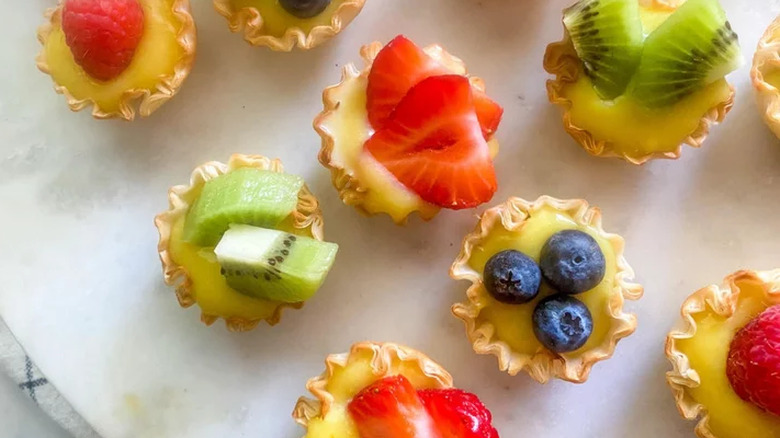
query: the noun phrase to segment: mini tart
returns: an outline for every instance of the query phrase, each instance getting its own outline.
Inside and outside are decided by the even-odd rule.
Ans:
[[[456,280],[467,280],[472,283],[467,292],[467,301],[454,304],[451,312],[465,323],[466,331],[476,353],[496,355],[500,369],[514,375],[523,370],[540,383],[546,383],[552,377],[576,383],[586,382],[593,364],[611,357],[618,341],[634,332],[637,324],[635,315],[623,312],[624,299],[637,300],[643,295],[643,287],[630,282],[635,275],[623,256],[624,240],[619,236],[605,232],[601,225],[601,212],[596,208],[590,208],[585,200],[561,200],[544,196],[532,202],[512,197],[505,203],[484,212],[475,230],[465,237],[461,251],[451,268],[450,276]],[[518,305],[503,304],[492,298],[483,285],[482,272],[485,264],[492,255],[507,249],[515,249],[537,260],[544,244],[553,234],[564,229],[577,229],[591,235],[599,244],[607,262],[606,274],[601,283],[592,290],[575,296],[587,305],[593,316],[594,331],[584,347],[569,353],[557,354],[546,349],[537,341],[532,328],[532,312],[537,302],[551,293],[545,284],[537,297],[529,303]]]
[[[148,116],[176,94],[191,70],[195,58],[196,46],[196,28],[190,10],[190,0],[139,0],[143,8],[145,17],[144,34],[136,50],[132,63],[117,77],[109,81],[99,81],[90,77],[75,61],[64,37],[61,24],[63,1],[56,8],[48,9],[45,15],[48,21],[38,29],[37,36],[43,47],[36,60],[38,68],[52,77],[56,92],[64,95],[71,110],[76,112],[92,105],[92,115],[98,119],[118,118],[130,121],[134,119],[137,111],[143,117]]]
[[[666,340],[666,354],[673,367],[667,374],[667,380],[671,388],[681,415],[688,420],[700,419],[695,430],[699,438],[742,438],[747,437],[780,438],[780,417],[767,413],[748,402],[742,400],[732,389],[726,375],[726,364],[731,342],[737,331],[767,308],[780,302],[780,269],[765,272],[741,271],[727,277],[723,285],[711,285],[696,292],[684,301],[681,311],[682,319],[677,329],[670,332]]]
[[[435,389],[452,387],[452,377],[443,367],[420,352],[397,344],[364,342],[353,345],[349,353],[329,355],[325,361],[326,369],[323,374],[308,381],[305,387],[314,395],[315,399],[301,397],[296,404],[292,417],[307,430],[307,438],[360,438],[347,410],[347,406],[352,397],[374,382],[388,376],[403,375],[418,389],[430,388]]]
[[[780,17],[778,17],[769,27],[761,39],[754,57],[751,75],[753,84],[756,89],[759,106],[764,113],[764,118],[767,124],[778,137],[780,137]]]
[[[577,54],[568,33],[564,27],[564,39],[548,45],[544,59],[544,69],[556,78],[546,81],[549,101],[562,108],[564,129],[591,155],[603,157],[618,157],[638,166],[652,159],[679,159],[683,144],[699,148],[708,136],[711,125],[721,123],[734,104],[735,89],[723,79],[707,86],[673,106],[671,112],[667,107],[661,111],[648,110],[621,96],[613,102],[605,103],[599,98],[582,68],[582,63]],[[646,31],[651,31],[663,22],[681,2],[670,0],[642,0],[642,18]],[[663,135],[664,146],[658,146],[658,135]],[[575,105],[575,101],[583,100],[582,104]],[[614,126],[626,127],[615,131]]]
[[[383,47],[381,42],[374,42],[361,48],[360,53],[365,65],[360,72],[355,65],[350,63],[343,68],[341,82],[324,90],[323,95],[324,110],[314,119],[313,127],[323,140],[318,160],[331,171],[331,179],[344,203],[354,207],[360,212],[368,216],[384,213],[389,215],[396,224],[404,224],[412,213],[417,212],[423,220],[430,220],[440,211],[440,207],[427,202],[402,184],[379,163],[373,160],[360,157],[364,144],[374,132],[369,122],[366,106],[366,92],[369,73],[374,60]],[[431,45],[423,49],[427,54],[456,74],[467,75],[466,67],[462,60],[450,54],[439,45]],[[473,86],[484,93],[485,85],[483,80],[474,76],[467,76]],[[493,157],[498,153],[499,144],[493,137],[488,143]]]
[[[248,297],[237,292],[228,286],[221,274],[219,264],[201,256],[201,248],[182,241],[181,236],[185,219],[191,205],[197,198],[206,182],[219,176],[240,168],[249,167],[283,173],[282,163],[278,160],[271,160],[262,156],[236,154],[231,157],[228,163],[208,162],[196,168],[191,176],[189,185],[173,186],[169,192],[169,210],[156,216],[155,223],[160,235],[158,249],[166,284],[176,287],[176,295],[181,306],[187,308],[198,302],[202,312],[201,320],[209,326],[219,318],[223,318],[229,330],[238,332],[251,330],[264,320],[271,326],[279,322],[283,307],[299,309],[304,303],[288,304]],[[299,193],[297,210],[280,225],[280,229],[296,234],[323,240],[323,220],[318,201],[305,184]]]
[[[265,46],[275,51],[291,52],[295,47],[306,50],[319,46],[339,33],[359,14],[365,4],[365,0],[335,0],[320,14],[312,18],[302,19],[291,15],[278,4],[278,0],[213,0],[214,8],[228,20],[230,30],[237,33],[244,29],[244,39],[253,46]]]

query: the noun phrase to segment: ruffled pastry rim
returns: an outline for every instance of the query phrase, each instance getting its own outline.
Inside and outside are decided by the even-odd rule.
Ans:
[[[154,221],[159,233],[158,251],[162,266],[165,283],[170,286],[175,286],[176,295],[181,307],[188,308],[197,302],[192,290],[192,280],[185,268],[174,261],[169,251],[172,229],[181,216],[186,215],[190,207],[190,203],[187,199],[195,192],[201,189],[206,182],[219,176],[240,168],[249,167],[282,173],[284,169],[280,160],[267,158],[259,155],[251,155],[233,154],[227,164],[215,161],[205,163],[195,168],[191,175],[189,185],[179,185],[171,187],[169,191],[169,209],[157,215]],[[305,184],[299,194],[298,208],[294,213],[294,227],[298,229],[309,229],[315,239],[324,240],[324,228],[323,219],[318,200]],[[201,321],[209,326],[220,318],[224,318],[228,330],[235,332],[248,331],[256,327],[262,319],[247,319],[242,317],[215,315],[201,311]],[[300,309],[304,303],[280,303],[271,316],[264,320],[272,326],[279,322],[283,308]]]
[[[147,117],[175,95],[189,74],[194,63],[197,43],[197,35],[195,23],[191,13],[189,0],[175,0],[172,7],[173,14],[180,20],[181,26],[176,39],[179,45],[184,51],[182,58],[174,67],[174,74],[159,79],[154,92],[143,88],[136,88],[128,90],[122,93],[118,111],[103,111],[97,102],[91,98],[79,99],[73,96],[66,87],[57,83],[53,76],[54,87],[56,92],[65,96],[69,108],[75,112],[92,105],[92,116],[97,119],[106,119],[117,118],[129,121],[135,120],[136,108],[141,117]],[[44,16],[48,21],[38,28],[37,37],[39,41],[43,46],[36,59],[37,66],[42,72],[51,76],[50,69],[46,56],[45,43],[53,30],[60,25],[63,5],[64,0],[60,0],[58,6],[47,10]],[[140,104],[135,103],[140,99]]]
[[[754,57],[751,72],[751,77],[753,85],[757,92],[757,100],[760,108],[764,111],[763,116],[766,123],[776,136],[780,137],[780,90],[776,87],[768,83],[764,78],[765,69],[770,66],[780,70],[780,18],[778,16],[768,28],[760,40],[757,47]]]
[[[335,163],[332,156],[335,148],[336,136],[328,127],[329,121],[336,113],[340,107],[340,102],[336,97],[342,90],[348,86],[350,81],[369,74],[375,58],[385,45],[377,40],[360,48],[360,57],[365,65],[361,71],[351,62],[342,68],[342,75],[339,83],[325,88],[322,95],[323,109],[315,118],[312,125],[321,138],[321,147],[318,157],[321,164],[330,170],[332,183],[337,190],[343,203],[356,209],[365,216],[370,216],[386,214],[392,218],[397,225],[404,225],[413,213],[417,213],[423,221],[429,221],[437,215],[441,208],[428,203],[430,208],[413,210],[403,217],[395,218],[387,212],[371,212],[364,208],[363,204],[367,190],[360,182],[354,171]],[[467,74],[465,63],[459,58],[451,54],[438,44],[432,44],[422,49],[429,55],[435,58],[452,69],[454,73],[466,76],[474,87],[485,92],[485,82],[479,77]]]
[[[325,361],[326,369],[320,376],[314,377],[307,381],[306,388],[316,398],[299,397],[291,417],[306,429],[312,419],[325,417],[334,403],[334,397],[328,392],[327,387],[337,368],[342,368],[357,360],[361,360],[363,355],[367,351],[372,353],[371,367],[378,378],[385,377],[395,358],[404,363],[410,363],[415,365],[423,375],[439,383],[439,388],[448,388],[453,386],[453,380],[450,374],[439,364],[420,351],[399,344],[391,343],[359,342],[353,345],[348,353],[334,354],[328,356]]]
[[[699,438],[718,438],[710,429],[709,422],[710,416],[706,407],[694,399],[687,390],[698,387],[701,383],[698,373],[691,368],[688,356],[677,348],[677,341],[693,338],[697,331],[697,325],[693,315],[704,312],[713,312],[718,315],[728,317],[732,316],[736,310],[741,289],[738,284],[747,281],[758,281],[769,286],[763,290],[772,302],[780,303],[780,269],[770,271],[740,271],[726,277],[722,285],[711,285],[699,290],[687,298],[682,305],[680,313],[681,317],[679,327],[669,332],[665,344],[665,353],[673,368],[666,373],[666,379],[671,389],[681,416],[688,420],[699,420],[694,430]]]
[[[572,119],[571,113],[572,101],[564,97],[562,90],[566,86],[576,82],[581,72],[581,62],[575,51],[569,35],[564,26],[564,36],[562,40],[548,45],[545,53],[543,65],[545,70],[550,74],[554,75],[556,79],[548,79],[546,85],[549,101],[563,109],[562,117],[564,128],[585,151],[594,156],[619,158],[636,165],[641,165],[653,159],[678,159],[681,155],[683,146],[688,145],[695,148],[701,147],[707,137],[712,126],[723,121],[734,104],[736,93],[734,86],[729,85],[731,92],[728,99],[709,109],[700,120],[699,124],[674,151],[664,152],[655,152],[635,156],[616,152],[609,141],[595,138],[590,132],[575,125]],[[647,6],[663,9],[673,9],[677,7],[679,2],[672,0],[650,0]]]
[[[623,312],[624,300],[638,300],[643,294],[643,286],[631,282],[635,274],[623,256],[624,241],[621,236],[603,231],[600,210],[579,199],[564,200],[543,196],[532,202],[513,197],[504,203],[484,212],[474,230],[464,238],[461,251],[450,270],[450,276],[456,280],[467,280],[472,283],[467,292],[467,301],[452,305],[452,313],[464,322],[467,335],[477,354],[491,354],[497,356],[499,369],[513,376],[524,369],[533,379],[541,383],[547,383],[552,377],[575,383],[585,383],[593,365],[612,356],[619,340],[632,334],[637,326],[636,315]],[[478,326],[477,319],[481,310],[479,305],[480,297],[487,293],[482,284],[481,274],[469,266],[473,248],[487,238],[496,226],[511,231],[519,230],[531,213],[547,207],[568,213],[578,224],[592,228],[613,247],[617,268],[615,275],[613,293],[609,301],[609,312],[612,318],[612,324],[606,340],[601,346],[581,353],[575,358],[570,358],[545,350],[533,354],[517,353],[507,343],[494,338],[495,328],[492,323],[485,322]]]
[[[366,0],[344,0],[333,13],[330,25],[326,26],[322,25],[314,27],[307,33],[299,27],[293,27],[287,28],[283,36],[277,37],[264,33],[263,25],[264,21],[259,11],[252,7],[245,7],[235,11],[230,0],[213,0],[213,5],[217,12],[228,20],[230,31],[236,33],[244,30],[244,39],[253,46],[265,46],[275,51],[290,52],[296,47],[304,50],[308,50],[318,46],[327,41],[339,33],[350,24],[353,19],[360,13]]]

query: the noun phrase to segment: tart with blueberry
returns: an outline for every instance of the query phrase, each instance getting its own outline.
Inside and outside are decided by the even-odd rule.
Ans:
[[[741,271],[727,277],[723,285],[712,285],[698,291],[685,300],[681,309],[682,320],[678,328],[670,332],[666,341],[666,354],[674,369],[667,373],[667,381],[671,387],[681,415],[690,420],[699,419],[696,429],[697,436],[704,438],[740,438],[749,437],[780,438],[780,270],[760,272]]]
[[[254,155],[233,155],[227,164],[216,162],[205,163],[193,171],[189,184],[172,187],[169,193],[170,209],[154,218],[160,237],[158,248],[166,283],[175,287],[179,302],[185,308],[197,303],[202,311],[201,320],[208,325],[222,317],[231,331],[248,331],[264,320],[274,326],[279,320],[284,307],[300,308],[319,289],[334,262],[338,248],[336,244],[323,242],[323,221],[317,200],[300,177],[284,173],[281,162]]]
[[[758,102],[767,124],[778,137],[780,137],[780,16],[768,28],[759,43],[753,61],[751,73],[753,84],[757,91]]]
[[[137,112],[142,116],[148,116],[176,94],[191,70],[196,50],[196,32],[188,0],[62,0],[59,5],[46,13],[47,23],[38,29],[38,38],[43,47],[37,58],[38,68],[52,77],[57,92],[64,95],[70,107],[74,112],[91,106],[93,116],[100,119],[113,118],[132,120]]]
[[[231,32],[239,32],[243,30],[245,40],[253,46],[266,46],[273,50],[289,52],[295,48],[306,50],[316,47],[332,38],[344,29],[362,10],[366,0],[213,0],[215,9],[227,19]]]
[[[550,101],[562,108],[564,128],[587,152],[595,156],[618,157],[637,165],[656,158],[678,159],[684,143],[697,148],[702,145],[712,125],[722,121],[733,105],[735,93],[724,77],[742,64],[742,58],[737,35],[732,29],[718,0],[689,0],[685,2],[672,2],[664,0],[581,0],[563,12],[564,40],[548,45],[544,61],[545,70],[556,77],[546,83]]]
[[[450,270],[451,278],[471,281],[465,302],[456,303],[452,308],[453,314],[465,323],[467,335],[478,354],[492,354],[497,357],[500,369],[514,375],[524,370],[535,380],[545,384],[552,377],[578,383],[586,381],[595,362],[611,357],[618,341],[634,332],[637,324],[636,317],[623,311],[624,299],[638,300],[643,292],[642,287],[631,282],[633,273],[623,256],[624,240],[619,236],[602,230],[600,211],[581,200],[559,200],[549,197],[542,197],[533,202],[512,197],[505,203],[486,211],[481,217],[475,231],[465,237],[461,251]]]
[[[308,381],[306,386],[316,399],[301,397],[297,402],[293,415],[294,419],[308,430],[304,438],[408,438],[431,437],[466,438],[500,438],[492,423],[492,415],[476,395],[454,388],[452,378],[440,365],[418,351],[397,344],[364,342],[353,345],[349,353],[331,355],[326,360],[326,369],[323,374]]]
[[[409,215],[416,211],[424,219],[431,219],[441,208],[462,209],[475,207],[490,200],[498,187],[492,160],[499,150],[495,136],[504,110],[485,94],[484,82],[479,78],[467,75],[464,63],[436,44],[422,49],[404,36],[399,36],[386,45],[376,42],[363,47],[360,52],[366,66],[361,70],[349,63],[343,70],[341,83],[326,89],[323,95],[324,111],[314,120],[314,127],[323,139],[319,159],[331,172],[333,182],[344,202],[369,215],[386,213],[397,223],[404,223]]]

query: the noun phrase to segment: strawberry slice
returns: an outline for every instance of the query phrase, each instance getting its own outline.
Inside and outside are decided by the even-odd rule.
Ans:
[[[476,395],[457,389],[429,389],[418,391],[418,395],[439,432],[442,438],[499,438],[498,432],[492,425],[492,416],[488,409],[484,406]]]
[[[496,177],[489,152],[489,148],[482,134],[475,110],[470,82],[460,74],[429,77],[412,88],[399,104],[383,128],[377,131],[364,145],[364,150],[369,153],[402,183],[420,196],[425,201],[442,207],[454,209],[472,208],[490,200],[497,189]]]
[[[431,421],[412,384],[402,375],[381,379],[365,388],[352,399],[348,406],[348,410],[357,428],[360,438],[440,438],[432,429]]]
[[[368,76],[367,97],[367,110],[369,120],[374,129],[380,129],[386,123],[393,111],[409,90],[424,79],[434,76],[453,74],[449,69],[429,56],[420,48],[404,36],[399,35],[389,43],[377,54]],[[477,114],[485,138],[489,139],[497,129],[503,113],[503,108],[489,98],[483,93],[475,89],[474,97]]]

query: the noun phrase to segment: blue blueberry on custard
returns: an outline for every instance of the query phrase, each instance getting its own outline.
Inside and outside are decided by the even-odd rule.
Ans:
[[[507,250],[498,253],[491,257],[486,264],[483,273],[483,279],[485,287],[490,294],[498,301],[509,304],[522,304],[531,301],[538,295],[541,282],[541,270],[535,261],[523,253],[513,250]]]
[[[284,9],[295,17],[303,19],[311,18],[316,16],[323,12],[331,2],[331,0],[279,0],[279,2]]]
[[[533,330],[538,340],[549,350],[556,353],[570,352],[581,348],[587,341],[593,331],[593,322],[591,314],[586,305],[572,296],[562,294],[558,294],[546,298],[539,302],[533,312]]]
[[[577,294],[585,292],[597,286],[605,276],[606,268],[606,263],[604,255],[595,239],[587,233],[576,230],[564,230],[555,234],[547,241],[542,249],[540,259],[540,265],[543,276],[555,290],[561,293],[568,294]]]

